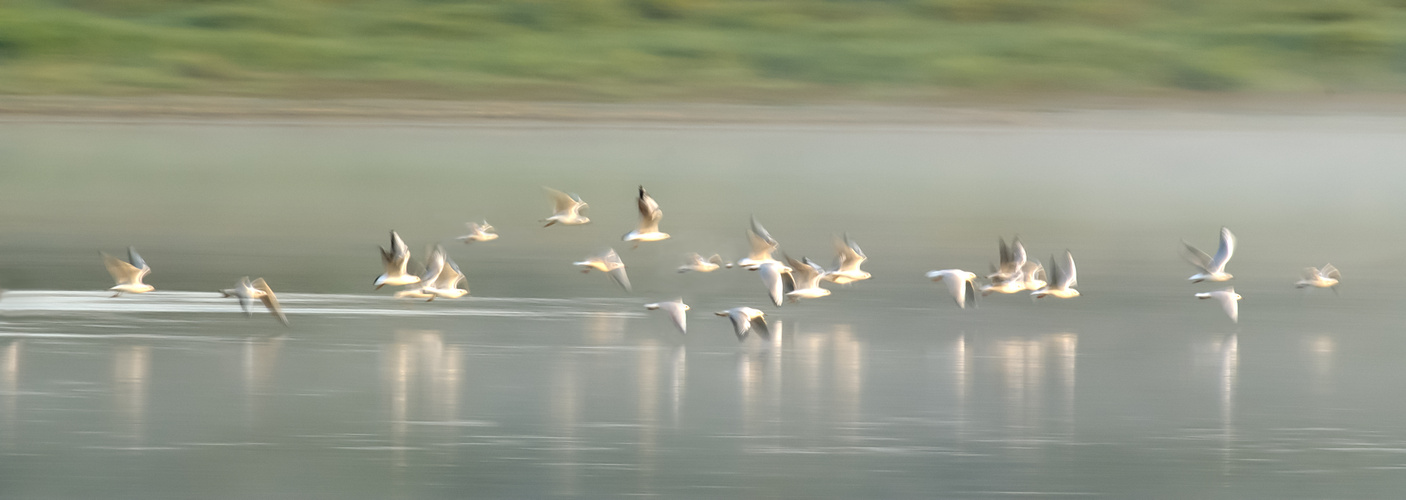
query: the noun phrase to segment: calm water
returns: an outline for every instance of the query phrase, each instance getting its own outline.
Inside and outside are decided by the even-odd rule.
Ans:
[[[973,127],[240,123],[0,122],[0,328],[0,498],[531,498],[550,497],[909,498],[1100,497],[1119,498],[1395,498],[1406,488],[1406,316],[1393,274],[1406,236],[1406,125],[1381,117],[1170,117],[1166,122],[1105,116],[1097,120]],[[741,255],[748,215],[756,214],[791,255],[831,260],[831,235],[847,231],[869,254],[872,279],[796,305],[770,307],[755,272],[674,273],[684,251]],[[1078,260],[1082,297],[1067,302],[995,295],[962,312],[922,272],[951,266],[982,272],[995,257],[996,237],[1016,234],[1038,258],[1069,248]],[[500,241],[448,249],[467,272],[473,296],[457,301],[405,302],[371,289],[388,229],[399,230],[414,251],[460,234],[463,222],[484,218],[499,228]],[[1185,282],[1193,270],[1176,257],[1180,238],[1211,249],[1221,224],[1233,228],[1241,245],[1229,268],[1243,300],[1239,325],[1191,294],[1217,287]],[[150,262],[155,293],[111,299],[98,251],[119,253],[130,243]],[[287,329],[212,292],[245,275],[262,276],[279,292],[293,325]],[[663,207],[670,240],[633,249],[618,240],[633,224],[635,184],[644,184]],[[580,193],[591,205],[588,226],[539,228],[548,206],[542,184]],[[598,273],[577,274],[569,262],[613,245],[622,253],[636,290],[628,295]],[[743,304],[767,310],[777,338],[738,343],[717,310]],[[1292,289],[1299,268],[1330,262],[1344,271],[1341,295]],[[693,306],[687,337],[641,304],[678,296]]]

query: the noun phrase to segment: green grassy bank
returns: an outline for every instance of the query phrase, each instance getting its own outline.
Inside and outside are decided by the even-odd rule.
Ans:
[[[15,95],[129,95],[184,94],[286,97],[381,97],[619,101],[660,100],[912,100],[958,92],[1051,92],[1149,94],[1168,91],[1315,92],[1398,92],[1406,90],[1406,0],[296,0],[14,0],[0,4],[0,93]]]

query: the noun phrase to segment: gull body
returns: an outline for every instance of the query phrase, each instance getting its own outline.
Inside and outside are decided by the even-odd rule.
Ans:
[[[994,285],[1003,285],[1008,282],[1023,280],[1023,274],[1027,261],[1026,251],[1018,237],[1015,237],[1008,248],[1003,238],[998,238],[999,264],[996,270],[986,278]],[[1016,290],[1002,293],[1013,293],[1021,289]]]
[[[744,340],[749,333],[755,332],[759,337],[769,340],[770,334],[764,312],[750,307],[739,307],[715,312],[716,315],[729,318],[734,326],[735,333],[739,341]]]
[[[437,296],[430,289],[445,267],[445,255],[442,248],[437,248],[429,252],[424,273],[416,278],[417,287],[411,287],[398,291],[394,294],[394,298],[410,298],[432,300]]]
[[[240,279],[232,289],[220,290],[224,297],[236,297],[246,315],[251,317],[250,304],[252,300],[258,299],[280,323],[287,326],[289,322],[283,312],[276,296],[263,278],[257,278],[252,281],[246,276]]]
[[[1046,269],[1040,261],[1028,261],[1024,267],[1022,272],[1025,289],[1032,291],[1044,288],[1048,285]]]
[[[761,263],[758,270],[764,285],[768,291],[768,296],[776,306],[780,306],[785,292],[784,279],[783,275],[788,275],[792,272],[792,268],[786,266],[777,261]]]
[[[496,240],[500,235],[493,233],[494,229],[486,220],[481,223],[470,222],[466,223],[468,230],[468,234],[462,236],[456,237],[456,240],[462,241],[466,244]]]
[[[779,245],[760,224],[753,215],[748,235],[750,250],[748,256],[737,261],[736,265],[751,270],[758,270],[763,263],[772,262],[781,263],[771,256]]]
[[[946,269],[930,271],[925,275],[934,281],[945,281],[949,292],[959,307],[965,309],[966,302],[969,297],[975,307],[976,299],[975,281],[977,274],[958,269]]]
[[[1067,250],[1062,264],[1051,256],[1050,284],[1031,293],[1033,297],[1040,298],[1051,296],[1058,298],[1073,298],[1079,296],[1079,292],[1072,287],[1077,286],[1077,277],[1075,265],[1071,253]]]
[[[691,308],[679,298],[674,301],[645,304],[645,308],[649,310],[661,310],[669,314],[670,318],[681,333],[686,334],[687,324],[686,312]]]
[[[554,214],[544,219],[546,223],[545,228],[559,223],[565,225],[577,225],[589,223],[590,219],[579,212],[589,206],[578,196],[550,188],[544,187],[554,202]]]
[[[1332,288],[1336,293],[1340,277],[1340,271],[1331,264],[1327,264],[1321,269],[1312,267],[1308,267],[1303,270],[1303,278],[1294,284],[1298,288],[1312,287],[1321,288]]]
[[[656,201],[648,195],[643,187],[639,186],[637,202],[640,220],[637,228],[623,236],[623,241],[646,242],[661,241],[670,237],[670,235],[659,231],[658,226],[662,216],[662,211]]]
[[[705,272],[711,272],[723,266],[731,267],[731,264],[725,264],[720,255],[715,254],[705,260],[700,254],[695,253],[691,253],[686,256],[686,263],[678,268],[678,272],[682,273],[690,271]]]
[[[1232,322],[1238,323],[1238,302],[1242,297],[1235,292],[1233,286],[1222,290],[1208,292],[1196,293],[1195,296],[1200,299],[1213,299],[1220,303],[1226,313],[1232,320]]]
[[[582,272],[585,273],[592,269],[598,270],[607,274],[613,280],[628,292],[631,288],[625,269],[625,267],[619,256],[614,249],[608,249],[608,251],[600,255],[590,257],[583,261],[574,262],[574,265],[582,267]]]
[[[154,290],[153,286],[143,283],[143,278],[150,273],[151,269],[140,256],[133,247],[128,247],[129,258],[127,262],[102,252],[106,269],[117,284],[108,289],[114,292],[113,298],[119,296],[123,293],[144,293]]]
[[[444,257],[444,262],[438,275],[424,287],[424,291],[432,294],[436,297],[451,299],[459,298],[470,293],[466,286],[462,289],[458,287],[459,283],[466,282],[466,277],[457,264],[450,258],[440,250]]]
[[[1184,241],[1184,257],[1187,261],[1202,271],[1188,278],[1191,282],[1212,281],[1226,281],[1232,278],[1231,274],[1225,272],[1226,265],[1232,256],[1236,246],[1236,240],[1233,234],[1226,227],[1222,227],[1220,234],[1219,247],[1214,257],[1208,255]]]
[[[410,255],[408,248],[405,243],[393,229],[390,233],[391,241],[391,250],[381,249],[381,254],[385,271],[373,283],[378,290],[385,285],[401,286],[418,283],[421,278],[407,273],[406,269]]]
[[[822,267],[806,258],[801,261],[796,260],[786,257],[792,271],[787,276],[787,284],[791,285],[785,295],[791,302],[795,302],[802,298],[817,298],[830,295],[831,291],[820,287],[819,284],[825,271]]]
[[[836,269],[823,274],[822,279],[842,285],[846,285],[858,281],[869,279],[871,274],[860,269],[861,265],[867,258],[860,248],[846,234],[843,239],[836,238],[835,245],[838,253]]]

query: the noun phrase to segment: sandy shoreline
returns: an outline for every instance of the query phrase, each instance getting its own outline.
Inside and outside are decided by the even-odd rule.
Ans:
[[[772,105],[676,103],[651,104],[371,99],[305,100],[256,98],[172,96],[154,97],[68,97],[0,96],[0,122],[219,122],[242,121],[368,123],[400,122],[430,124],[589,123],[610,124],[707,125],[711,124],[796,125],[985,126],[1177,128],[1228,127],[1367,126],[1373,129],[1406,129],[1406,95],[1336,95],[1304,97],[1217,95],[1158,98],[1082,98],[995,101],[990,99],[963,103],[901,105],[856,103],[842,104]]]

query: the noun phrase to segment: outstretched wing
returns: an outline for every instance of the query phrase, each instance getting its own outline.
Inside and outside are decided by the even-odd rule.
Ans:
[[[639,231],[643,233],[657,232],[659,222],[662,217],[662,211],[656,201],[647,194],[644,188],[640,185],[637,203],[640,215]]]
[[[554,212],[561,213],[569,210],[577,204],[577,199],[566,193],[555,189],[544,187],[542,188],[548,193],[554,204]]]
[[[1209,263],[1209,270],[1216,272],[1223,272],[1226,265],[1232,256],[1235,249],[1236,243],[1234,235],[1224,226],[1221,231],[1218,251]]]
[[[1191,264],[1205,271],[1210,272],[1211,262],[1211,256],[1191,245],[1184,240],[1182,242],[1184,246],[1182,256]]]
[[[135,250],[134,246],[129,246],[129,262],[136,268],[149,270],[149,267],[142,258]]]
[[[1321,271],[1324,276],[1332,279],[1339,280],[1340,278],[1340,271],[1336,267],[1331,264],[1327,264]]]
[[[263,292],[260,298],[265,306],[283,325],[287,326],[289,322],[283,312],[276,296],[263,278],[257,278],[252,283],[252,287],[257,290]]]
[[[141,270],[129,263],[105,253],[102,253],[106,269],[115,281],[117,285],[130,284],[135,283],[136,278],[140,275]]]

